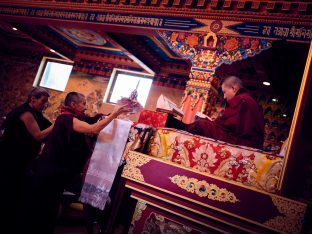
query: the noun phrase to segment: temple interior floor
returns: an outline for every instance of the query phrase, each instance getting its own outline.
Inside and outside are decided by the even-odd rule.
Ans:
[[[89,215],[87,223],[86,218],[83,208],[82,204],[78,202],[74,202],[72,203],[63,203],[61,207],[59,212],[54,234],[103,234],[106,232],[100,232],[100,228],[99,221],[94,214]],[[121,234],[128,233],[119,226],[115,228],[111,234]]]
[[[59,213],[55,230],[55,234],[91,234],[91,232],[88,233],[85,219],[81,204],[77,203],[72,203],[70,204],[62,205],[60,209]],[[93,232],[94,234],[98,234],[99,232],[99,228],[98,224],[94,221],[91,225],[93,226]]]

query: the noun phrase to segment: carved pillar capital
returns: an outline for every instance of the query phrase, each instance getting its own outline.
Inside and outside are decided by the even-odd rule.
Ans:
[[[190,80],[187,83],[185,92],[181,104],[185,115],[183,119],[184,122],[188,123],[193,121],[196,113],[199,112],[209,114],[212,105],[218,92],[217,91],[220,86],[220,81],[215,75],[215,70],[224,63],[229,64],[255,55],[266,49],[271,48],[271,42],[267,40],[254,38],[246,38],[230,36],[219,36],[212,32],[200,33],[194,33],[162,31],[160,34],[172,49],[183,58],[191,61],[192,65],[191,71],[189,75]]]

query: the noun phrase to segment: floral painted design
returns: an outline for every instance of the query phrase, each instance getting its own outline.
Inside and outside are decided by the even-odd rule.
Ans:
[[[220,177],[229,180],[240,182],[246,185],[252,186],[259,189],[271,192],[276,191],[279,178],[283,163],[283,159],[277,155],[267,153],[253,148],[234,145],[212,139],[191,134],[183,131],[167,128],[158,128],[151,139],[148,145],[148,154],[152,156],[168,160],[193,169]]]
[[[143,110],[140,114],[138,121],[140,123],[146,124],[156,128],[159,127],[164,127],[167,119],[168,114],[167,113],[163,113],[147,110]]]
[[[224,63],[229,64],[239,60],[245,59],[260,53],[262,51],[267,49],[271,47],[271,41],[265,39],[236,37],[232,36],[216,36],[217,40],[216,48],[205,48],[204,43],[206,34],[200,33],[173,32],[169,31],[161,31],[159,33],[173,50],[184,58],[190,60],[193,66],[198,68],[215,70],[219,66]]]
[[[239,45],[239,44],[236,38],[231,38],[227,40],[226,40],[224,45],[223,48],[228,51],[232,51],[237,49]]]
[[[239,200],[235,195],[235,194],[231,192],[224,188],[219,188],[217,185],[208,183],[204,180],[199,181],[198,179],[194,178],[189,178],[185,176],[175,175],[176,176],[169,177],[170,181],[188,192],[193,193],[199,196],[200,197],[206,197],[207,199],[214,200],[222,202],[227,202],[234,203],[239,202]]]

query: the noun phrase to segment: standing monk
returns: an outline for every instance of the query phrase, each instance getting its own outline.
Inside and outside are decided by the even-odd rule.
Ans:
[[[64,102],[64,106],[61,111],[61,115],[57,117],[52,132],[48,138],[42,153],[29,172],[27,180],[25,180],[20,211],[16,227],[18,233],[47,234],[52,234],[54,231],[54,227],[59,207],[64,189],[73,181],[78,174],[82,173],[84,166],[91,155],[92,149],[88,143],[86,136],[90,134],[96,135],[112,121],[121,114],[133,111],[125,106],[117,108],[105,118],[101,118],[101,114],[91,117],[85,116],[86,106],[86,99],[83,94],[75,92],[71,92],[67,94]]]
[[[1,161],[2,165],[1,174],[2,181],[1,185],[2,189],[1,195],[4,206],[4,212],[5,216],[4,223],[5,233],[10,233],[11,223],[14,213],[21,182],[27,168],[35,159],[37,157],[41,147],[42,140],[52,131],[52,127],[50,121],[45,118],[42,113],[48,102],[49,94],[44,88],[38,87],[34,87],[31,91],[26,102],[8,113],[2,127],[4,129],[1,144]]]

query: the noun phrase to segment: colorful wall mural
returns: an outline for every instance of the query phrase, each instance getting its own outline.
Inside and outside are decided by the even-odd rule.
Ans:
[[[109,78],[102,77],[100,76],[96,76],[80,72],[73,71],[70,77],[64,92],[57,91],[53,90],[49,90],[51,96],[49,100],[49,107],[45,110],[45,114],[52,120],[55,120],[59,113],[60,108],[67,93],[75,91],[82,93],[86,96],[87,102],[87,109],[86,113],[91,116],[98,112],[102,104],[102,102],[105,92],[106,88]]]
[[[108,83],[110,77],[106,77],[97,75],[89,74],[75,70],[72,73],[64,92],[49,89],[50,96],[49,100],[49,104],[47,108],[44,112],[48,119],[54,121],[59,114],[59,111],[65,97],[68,92],[75,91],[83,93],[87,98],[87,114],[92,115],[98,112],[107,113],[111,112],[115,106],[111,104],[103,103],[103,100]],[[6,59],[8,60],[2,61],[0,59],[0,90],[1,94],[0,99],[0,121],[11,110],[26,101],[28,93],[29,93],[33,86],[34,81],[40,62],[20,62]],[[146,109],[152,110],[156,110],[156,102],[161,93],[167,96],[176,103],[179,103],[183,94],[183,90],[175,88],[166,87],[153,84],[151,88],[149,97],[146,104]],[[138,120],[138,115],[135,115],[130,119],[134,121]]]
[[[2,120],[6,113],[26,101],[28,94],[32,87],[36,73],[41,62],[27,62],[10,60],[9,58],[1,58],[0,61],[0,114],[0,120]]]

